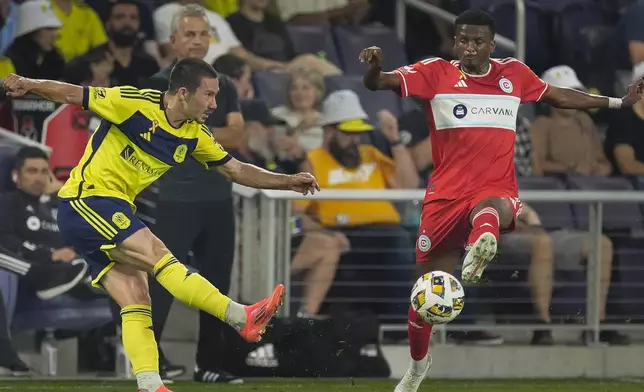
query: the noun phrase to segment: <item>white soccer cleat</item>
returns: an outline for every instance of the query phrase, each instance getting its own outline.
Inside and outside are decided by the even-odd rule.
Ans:
[[[420,373],[413,373],[411,364],[410,367],[395,388],[394,392],[416,392],[424,379],[425,379],[427,374],[431,367],[432,361],[432,357],[428,353],[428,359],[427,364],[424,370]]]
[[[497,241],[495,237],[492,233],[486,232],[479,237],[470,248],[465,257],[462,269],[462,280],[466,283],[476,283],[480,280],[485,269],[495,256],[497,251]]]

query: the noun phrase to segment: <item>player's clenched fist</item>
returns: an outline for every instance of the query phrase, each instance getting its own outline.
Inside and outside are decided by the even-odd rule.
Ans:
[[[302,172],[294,175],[290,176],[290,180],[289,189],[304,195],[313,194],[321,189],[315,177],[309,173]]]
[[[644,79],[639,79],[630,85],[625,96],[622,99],[622,107],[629,107],[633,105],[639,101],[644,98]]]
[[[363,63],[367,63],[374,67],[382,67],[383,58],[383,54],[382,49],[376,46],[372,46],[362,50],[359,56],[359,60]]]
[[[25,95],[29,90],[29,79],[20,76],[12,73],[4,81],[4,87],[7,91],[7,95],[11,97],[19,97]]]

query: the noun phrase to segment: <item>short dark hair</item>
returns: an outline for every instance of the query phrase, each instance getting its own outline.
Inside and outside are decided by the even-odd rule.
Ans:
[[[457,17],[454,23],[454,27],[461,25],[487,26],[490,30],[493,38],[495,34],[495,22],[493,17],[488,13],[482,10],[476,9],[472,9],[463,12]]]
[[[204,61],[199,59],[187,58],[177,62],[171,70],[168,91],[170,94],[176,94],[179,88],[186,88],[190,93],[194,93],[201,84],[202,78],[218,78],[218,74],[212,66]]]
[[[14,170],[20,170],[24,166],[26,159],[43,159],[49,162],[49,157],[45,151],[37,147],[29,146],[25,146],[20,149],[17,153],[14,160]]]
[[[226,54],[217,58],[214,63],[214,68],[219,72],[225,75],[235,79],[239,79],[243,74],[244,68],[247,63],[242,59],[234,55],[230,54]]]
[[[106,15],[108,21],[112,16],[112,14],[115,7],[119,5],[132,5],[136,6],[139,13],[139,17],[140,17],[142,4],[137,0],[111,0],[109,5],[108,11]]]

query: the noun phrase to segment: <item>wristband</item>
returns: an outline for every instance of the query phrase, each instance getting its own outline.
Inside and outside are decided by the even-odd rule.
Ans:
[[[392,142],[390,142],[390,147],[394,147],[400,145],[402,145],[402,141],[399,139],[397,140],[396,140]]]
[[[622,100],[621,98],[617,98],[609,97],[608,100],[608,107],[612,109],[617,109],[622,107]]]

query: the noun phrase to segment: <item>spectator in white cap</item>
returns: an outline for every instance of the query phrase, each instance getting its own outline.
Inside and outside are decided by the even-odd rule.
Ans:
[[[54,43],[57,37],[57,30],[63,25],[52,10],[50,2],[46,0],[31,0],[18,5],[18,18],[14,41],[7,50],[6,56],[11,60],[15,73],[30,78],[58,80],[63,76],[65,63],[62,57],[54,47]]]
[[[353,91],[341,90],[330,93],[322,104],[320,122],[323,129],[323,146],[307,151],[307,161],[325,189],[383,190],[389,188],[416,188],[419,184],[419,178],[412,158],[400,139],[397,121],[391,113],[382,110],[378,115],[382,133],[390,143],[393,159],[385,155],[372,145],[361,144],[361,135],[374,129],[361,105],[358,97]],[[302,217],[302,227],[304,231],[327,230],[336,233],[338,241],[351,249],[340,263],[349,263],[353,265],[372,265],[381,263],[389,266],[412,265],[410,246],[414,241],[402,227],[400,215],[392,202],[388,201],[341,200],[319,201],[309,199],[296,204],[307,214]],[[350,294],[359,302],[362,296],[366,306],[371,306],[374,298],[381,298],[384,291],[405,298],[406,284],[400,285],[405,288],[399,294],[389,287],[405,281],[411,277],[399,268],[397,273],[390,268],[384,268],[365,278],[385,282],[384,286],[372,283],[364,290]],[[385,311],[381,306],[375,311]],[[362,252],[367,247],[371,252]]]
[[[608,130],[605,145],[605,150],[607,155],[614,166],[614,173],[619,174],[633,176],[640,176],[644,175],[644,131],[644,102],[638,102],[630,108],[620,109],[615,115],[612,120]],[[644,77],[644,61],[635,65],[633,69],[632,80],[635,81]]]
[[[533,123],[530,130],[532,142],[532,171],[535,176],[556,173],[605,176],[610,174],[612,170],[611,165],[605,155],[602,143],[593,120],[586,112],[573,109],[560,109],[552,107],[548,115],[537,117]],[[549,69],[543,74],[542,79],[549,84],[557,87],[586,90],[584,86],[573,69],[563,64]]]

